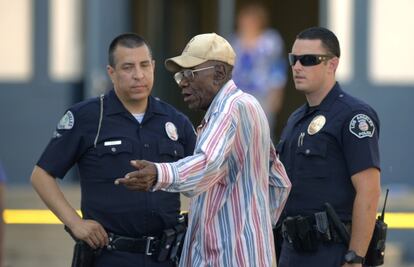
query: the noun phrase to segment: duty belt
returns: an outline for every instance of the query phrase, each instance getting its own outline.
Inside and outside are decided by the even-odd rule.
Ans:
[[[109,233],[109,243],[105,248],[110,251],[114,250],[127,252],[138,253],[142,253],[146,255],[151,256],[153,252],[157,250],[159,244],[160,238],[153,236],[144,236],[140,238],[134,238],[122,236],[113,233]]]
[[[161,235],[136,237],[127,237],[108,232],[109,244],[103,248],[109,251],[121,251],[135,253],[140,253],[149,256],[158,262],[171,261],[177,265],[181,254],[182,246],[187,227],[186,213],[178,217],[178,224],[170,228],[164,230],[159,234]],[[88,267],[93,266],[95,258],[100,253],[101,249],[94,250],[87,244],[83,241],[76,238],[68,227],[65,225],[65,230],[69,233],[76,242],[72,264],[72,266],[79,267]],[[85,256],[87,256],[87,263],[85,260]]]
[[[140,253],[152,257],[156,262],[161,262],[169,260],[178,265],[180,255],[181,255],[182,244],[186,231],[186,223],[185,216],[180,216],[178,219],[178,224],[171,228],[163,230],[160,236],[143,236],[139,238],[122,236],[112,233],[108,233],[109,244],[103,248],[109,251],[121,251],[135,253]],[[94,266],[95,257],[100,254],[101,249],[94,250],[87,244],[83,241],[76,238],[68,227],[65,225],[65,230],[69,233],[76,242],[74,252],[72,263],[72,267],[89,267]]]
[[[169,260],[171,260],[177,263],[181,254],[182,244],[186,230],[185,220],[183,216],[183,220],[173,228],[165,229],[160,236],[145,236],[138,238],[127,237],[114,234],[115,233],[109,233],[109,243],[106,247],[107,250],[112,250],[136,253],[142,253],[153,258],[158,262]]]

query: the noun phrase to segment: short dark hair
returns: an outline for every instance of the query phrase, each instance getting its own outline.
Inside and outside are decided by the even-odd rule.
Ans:
[[[110,66],[115,67],[114,50],[119,46],[130,48],[134,48],[139,47],[146,45],[149,51],[151,59],[152,59],[152,53],[151,48],[145,39],[137,34],[133,33],[123,33],[112,40],[108,50],[108,62]]]
[[[313,40],[321,40],[323,47],[328,50],[329,53],[337,57],[340,57],[340,47],[338,39],[335,34],[331,31],[325,28],[321,27],[313,27],[306,29],[301,32],[297,35],[296,39]]]

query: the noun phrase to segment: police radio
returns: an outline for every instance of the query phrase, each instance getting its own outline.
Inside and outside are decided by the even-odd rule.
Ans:
[[[385,248],[387,229],[387,225],[384,221],[384,216],[385,210],[389,189],[387,189],[383,207],[381,215],[377,218],[372,238],[366,255],[364,264],[368,266],[378,266],[384,263]]]

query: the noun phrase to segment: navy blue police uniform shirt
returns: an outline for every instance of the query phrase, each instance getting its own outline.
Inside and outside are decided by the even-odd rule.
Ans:
[[[277,147],[277,151],[292,183],[292,188],[283,212],[282,217],[301,215],[306,216],[324,210],[324,203],[329,201],[343,221],[350,221],[352,217],[352,211],[355,194],[355,190],[352,184],[351,176],[368,168],[380,168],[380,163],[378,142],[379,134],[379,120],[375,111],[368,105],[362,101],[344,92],[337,82],[319,106],[311,108],[306,104],[295,111],[289,118],[286,126],[282,133],[280,141]]]
[[[161,191],[153,192],[138,192],[129,190],[122,186],[114,185],[114,180],[123,176],[127,173],[135,170],[130,164],[130,160],[142,159],[154,162],[172,162],[193,154],[196,138],[194,129],[187,117],[168,104],[150,96],[147,109],[142,124],[138,122],[131,113],[127,111],[115,94],[113,89],[104,97],[102,120],[100,131],[95,147],[94,143],[97,133],[100,115],[100,99],[96,98],[80,102],[69,109],[59,123],[53,137],[43,153],[37,164],[54,177],[62,178],[71,167],[77,163],[80,175],[81,191],[81,207],[83,218],[97,220],[107,231],[122,235],[132,237],[141,237],[145,235],[160,235],[162,231],[177,224],[177,217],[180,211],[180,198],[178,193],[170,193]]]

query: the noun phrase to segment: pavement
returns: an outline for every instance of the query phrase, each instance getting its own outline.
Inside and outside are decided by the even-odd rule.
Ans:
[[[71,265],[72,252],[74,243],[70,237],[64,230],[62,225],[48,225],[26,224],[7,224],[5,234],[5,267],[38,267],[42,266],[59,267],[67,267]],[[10,187],[6,188],[5,207],[8,209],[46,209],[46,207],[34,191],[30,186],[24,186],[22,187]],[[74,207],[79,207],[80,197],[79,189],[75,186],[64,186],[63,190],[67,198]]]
[[[5,234],[5,263],[4,267],[42,267],[46,266],[57,267],[70,267],[74,242],[64,230],[62,225],[7,224]],[[384,267],[414,267],[414,254],[408,250],[413,248],[414,240],[414,230],[390,230],[388,236],[386,254]],[[30,186],[15,186],[6,188],[5,207],[8,209],[46,209],[46,207]],[[398,198],[389,198],[389,210],[409,210],[413,211],[414,193],[407,196]],[[80,192],[78,186],[74,185],[63,185],[62,189],[69,202],[77,209],[80,205]],[[183,209],[187,209],[188,205],[188,198],[182,197]],[[410,259],[410,263],[406,262]]]

